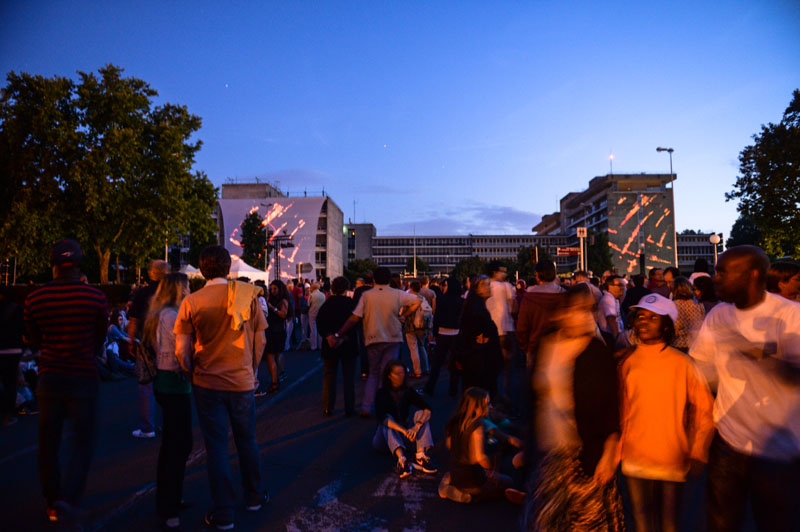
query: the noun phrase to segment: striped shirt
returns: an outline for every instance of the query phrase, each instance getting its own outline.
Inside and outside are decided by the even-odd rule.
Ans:
[[[38,365],[40,374],[54,374],[93,377],[97,375],[95,356],[104,339],[108,322],[108,303],[104,293],[97,289],[77,281],[56,280],[45,285],[29,294],[26,300],[24,313],[27,341],[42,352]]]

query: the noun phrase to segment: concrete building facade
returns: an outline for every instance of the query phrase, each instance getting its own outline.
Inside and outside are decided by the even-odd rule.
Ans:
[[[373,240],[376,236],[376,229],[374,225],[370,223],[356,223],[348,222],[343,229],[343,261],[346,267],[351,259],[372,259],[372,248]]]
[[[314,279],[340,276],[343,271],[343,213],[333,200],[326,196],[297,197],[284,195],[278,188],[266,183],[234,183],[222,185],[222,197],[218,202],[216,219],[219,230],[219,242],[232,254],[241,256],[242,245],[238,235],[242,221],[251,213],[257,212],[261,218],[263,226],[268,227],[273,246],[283,237],[290,246],[281,248],[277,257],[274,252],[270,254],[268,270],[283,280],[298,277],[298,265],[305,265],[310,271],[302,273],[302,277]]]

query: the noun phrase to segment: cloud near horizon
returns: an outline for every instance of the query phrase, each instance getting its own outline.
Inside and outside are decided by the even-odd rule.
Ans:
[[[411,235],[416,227],[416,234],[421,236],[430,235],[501,234],[531,234],[531,228],[541,220],[541,215],[511,207],[478,203],[464,204],[458,208],[450,208],[443,211],[430,211],[419,219],[376,226],[378,236]]]

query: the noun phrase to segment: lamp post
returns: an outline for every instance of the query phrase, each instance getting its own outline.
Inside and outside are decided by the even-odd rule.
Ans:
[[[656,147],[657,152],[668,152],[670,163],[670,182],[672,190],[673,200],[673,218],[674,240],[674,255],[675,267],[679,269],[677,249],[677,228],[675,212],[676,211],[675,204],[674,181],[674,177],[672,159],[673,148]]]
[[[712,234],[709,238],[709,242],[713,245],[714,253],[714,265],[716,268],[717,261],[718,249],[717,247],[721,240],[720,236],[717,234]]]

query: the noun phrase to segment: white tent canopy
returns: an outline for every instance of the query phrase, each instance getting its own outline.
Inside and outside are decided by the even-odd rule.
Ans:
[[[186,274],[189,278],[198,277],[202,277],[201,272],[190,264],[186,264],[184,267],[179,270],[181,274],[182,273]]]
[[[246,277],[253,281],[258,280],[262,280],[269,283],[270,274],[266,272],[253,267],[244,262],[238,255],[231,254],[231,260],[232,262],[228,278]]]

